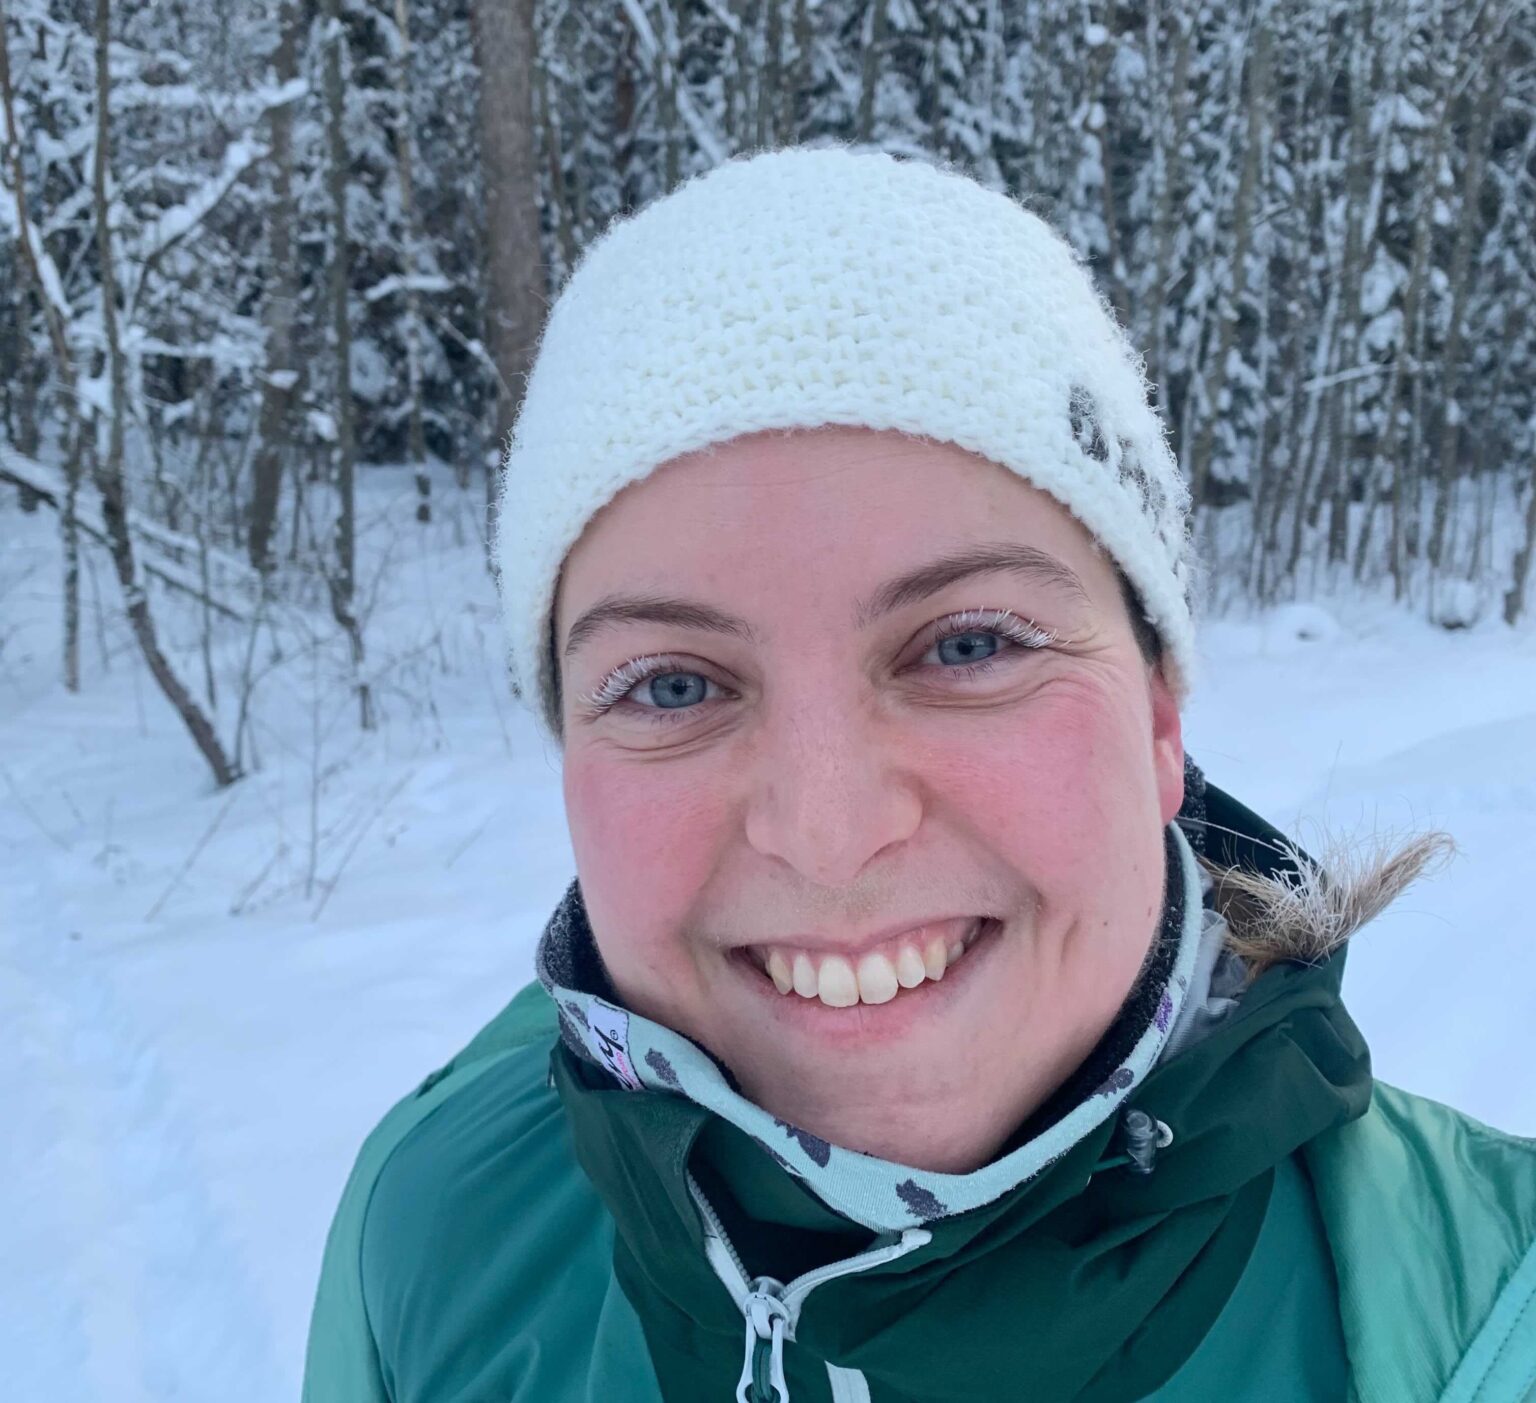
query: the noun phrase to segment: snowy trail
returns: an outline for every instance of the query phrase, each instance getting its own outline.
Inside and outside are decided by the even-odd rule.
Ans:
[[[110,986],[71,939],[45,882],[0,883],[0,1026],[7,1028],[10,1055],[0,1062],[0,1097],[10,1126],[0,1149],[0,1178],[8,1187],[9,1211],[0,1217],[0,1261],[44,1264],[40,1275],[0,1272],[0,1313],[8,1337],[6,1397],[25,1403],[54,1398],[122,1403],[281,1397],[268,1336],[237,1258],[229,1249],[198,1177],[195,1154],[148,1045],[128,1021]]]
[[[85,1311],[99,1306],[86,1301],[79,1285],[90,1274],[79,1260],[89,1248],[72,1220],[88,1216],[97,1230],[102,1214],[84,1209],[86,1200],[96,1197],[91,1182],[97,1137],[85,1107],[94,1090],[82,1084],[66,1047],[69,1017],[59,1001],[21,967],[15,949],[22,926],[13,902],[0,927],[5,943],[0,952],[0,1023],[8,1032],[8,1055],[0,1061],[0,1103],[6,1107],[6,1133],[0,1140],[0,1180],[9,1186],[9,1208],[0,1218],[0,1262],[42,1264],[40,1277],[9,1270],[0,1273],[0,1316],[22,1348],[10,1354],[19,1398],[96,1396],[85,1378],[95,1352],[89,1348]]]

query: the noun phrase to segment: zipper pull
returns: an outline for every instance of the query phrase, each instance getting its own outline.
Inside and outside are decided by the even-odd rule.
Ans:
[[[782,1298],[783,1284],[770,1277],[760,1277],[751,1283],[751,1288],[742,1305],[745,1321],[745,1345],[743,1369],[735,1395],[736,1403],[789,1403],[789,1393],[783,1367],[783,1348],[789,1312]]]

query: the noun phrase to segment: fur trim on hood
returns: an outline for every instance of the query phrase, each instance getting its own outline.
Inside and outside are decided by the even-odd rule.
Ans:
[[[1279,961],[1322,962],[1390,904],[1416,880],[1443,865],[1456,849],[1453,840],[1443,832],[1429,831],[1400,844],[1390,836],[1327,840],[1321,860],[1309,857],[1288,841],[1276,846],[1285,864],[1264,872],[1198,859],[1214,881],[1212,900],[1227,923],[1226,946],[1243,958],[1251,979]]]

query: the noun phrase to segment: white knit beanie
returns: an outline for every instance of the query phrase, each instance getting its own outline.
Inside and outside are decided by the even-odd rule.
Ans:
[[[557,745],[560,721],[549,631],[553,596],[564,557],[595,513],[626,486],[681,455],[755,431],[836,424],[895,430],[952,443],[1004,466],[1055,498],[1081,521],[1134,586],[1164,646],[1170,684],[1183,697],[1194,661],[1187,489],[1148,398],[1141,365],[1075,251],[1039,217],[959,173],[887,154],[832,146],[782,149],[729,160],[614,224],[590,246],[557,298],[546,324],[505,462],[496,546],[503,614],[515,683]]]

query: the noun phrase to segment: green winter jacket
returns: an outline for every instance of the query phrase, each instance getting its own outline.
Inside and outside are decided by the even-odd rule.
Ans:
[[[1133,1094],[1182,1134],[1145,1177],[1129,1172],[1112,1117],[1005,1197],[950,1218],[874,1234],[804,1190],[773,1147],[684,1096],[624,1089],[561,1040],[554,1001],[531,984],[454,1059],[393,1109],[363,1146],[330,1232],[310,1331],[305,1403],[466,1403],[470,1400],[602,1403],[777,1398],[905,1403],[990,1398],[1359,1400],[1363,1403],[1536,1403],[1536,1143],[1504,1135],[1440,1105],[1371,1081],[1363,1046],[1337,999],[1343,952],[1316,966],[1279,965],[1258,978],[1223,1025],[1158,1063]],[[789,1288],[761,1294],[740,1256],[788,1262],[805,1243],[823,1246]],[[1142,1307],[1114,1293],[1155,1269],[1160,1252],[1168,1260],[1146,1328],[1122,1320]],[[1273,831],[1215,790],[1212,822],[1267,843]],[[1050,1368],[1055,1357],[1095,1359],[1091,1377]]]

